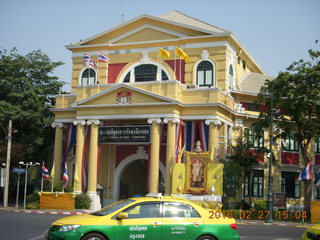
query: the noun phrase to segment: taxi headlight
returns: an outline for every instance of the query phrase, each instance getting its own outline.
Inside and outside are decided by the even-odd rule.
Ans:
[[[58,230],[63,232],[78,229],[76,228],[80,227],[80,225],[64,225]]]

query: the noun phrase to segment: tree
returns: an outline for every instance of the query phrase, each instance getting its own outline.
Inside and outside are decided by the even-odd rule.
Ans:
[[[17,49],[13,49],[9,51],[2,49],[0,51],[0,122],[3,129],[0,130],[0,158],[1,162],[5,162],[6,148],[6,133],[2,130],[6,130],[9,119],[13,119],[13,128],[18,131],[13,134],[12,157],[11,157],[13,165],[20,161],[44,161],[46,158],[46,149],[53,143],[53,131],[50,126],[52,122],[53,114],[49,111],[54,104],[54,95],[57,94],[64,83],[58,80],[57,76],[53,76],[53,72],[55,68],[63,64],[62,62],[52,62],[49,57],[40,50],[32,51],[24,56],[18,53]]]
[[[311,160],[308,151],[311,141],[316,135],[320,134],[320,51],[309,50],[310,60],[308,61],[301,60],[294,62],[288,67],[286,72],[280,72],[275,79],[266,81],[259,94],[260,102],[270,106],[270,98],[266,98],[264,94],[266,92],[273,93],[273,106],[272,113],[278,129],[281,130],[275,137],[285,137],[292,133],[296,133],[297,138],[301,152],[301,155],[306,166]],[[311,180],[305,181],[305,206],[308,216],[310,216],[310,199],[312,187]],[[260,113],[260,120],[258,124],[261,127],[268,127],[270,116],[268,111]]]
[[[259,158],[259,154],[257,153],[263,153],[265,152],[265,148],[261,148],[253,150],[252,147],[252,143],[248,141],[245,141],[242,137],[238,137],[236,145],[231,145],[231,154],[226,158],[231,161],[232,170],[231,174],[237,174],[237,176],[241,176],[242,180],[247,176],[249,177],[248,186],[248,191],[249,203],[251,206],[252,200],[252,182],[253,178],[254,170],[253,168],[259,164],[258,160]],[[237,184],[241,181],[237,180],[239,181],[234,184]],[[230,182],[226,182],[227,184],[229,183],[230,185]]]

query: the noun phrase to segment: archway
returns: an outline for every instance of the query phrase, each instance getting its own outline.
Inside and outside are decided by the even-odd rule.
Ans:
[[[138,146],[137,151],[136,153],[129,156],[122,160],[115,170],[114,177],[113,197],[113,201],[118,201],[120,198],[120,182],[123,174],[127,167],[132,163],[136,161],[143,161],[147,166],[148,159],[148,155],[145,150],[143,146]],[[160,161],[159,167],[160,171],[159,172],[159,182],[160,190],[165,188],[163,187],[161,183],[161,179],[166,179],[165,178],[165,176],[166,170],[164,164]],[[145,184],[147,184],[147,176],[145,179]],[[136,177],[139,173],[140,175],[140,170],[135,175]],[[131,182],[135,183],[133,178]],[[164,184],[164,180],[163,181]]]
[[[144,196],[148,193],[147,178],[147,174],[148,164],[147,160],[141,159],[140,160],[136,160],[129,163],[123,171],[120,177],[120,181],[119,198],[123,199],[135,196]],[[159,172],[159,192],[163,192],[164,190],[164,179],[162,175],[160,169]]]

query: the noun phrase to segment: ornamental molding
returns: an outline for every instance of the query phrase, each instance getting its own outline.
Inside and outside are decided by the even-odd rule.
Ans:
[[[74,122],[73,120],[73,125],[77,125],[80,124],[82,126],[86,125],[86,121],[84,120],[75,120]]]
[[[181,121],[177,118],[164,118],[163,123],[168,124],[169,120],[170,121],[174,124],[178,123]]]
[[[88,120],[87,123],[87,125],[92,125],[93,124],[97,126],[98,125],[101,123],[99,120]]]
[[[210,125],[212,123],[216,126],[221,126],[222,124],[223,123],[219,120],[209,120],[211,119],[205,121],[206,126],[207,125]]]
[[[59,122],[53,122],[51,125],[52,128],[60,127],[61,128],[65,127],[65,125],[63,123]]]
[[[208,60],[209,56],[209,54],[208,50],[202,50],[202,53],[200,54],[202,59],[202,61]]]
[[[148,122],[147,120],[148,124],[152,124],[153,122],[157,122],[155,123],[160,124],[162,122],[160,118],[150,118],[149,120],[148,118]]]

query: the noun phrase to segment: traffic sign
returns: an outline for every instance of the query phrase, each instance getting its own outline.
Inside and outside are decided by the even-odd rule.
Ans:
[[[26,169],[24,168],[13,168],[13,172],[16,173],[20,174],[25,173],[26,173]]]

